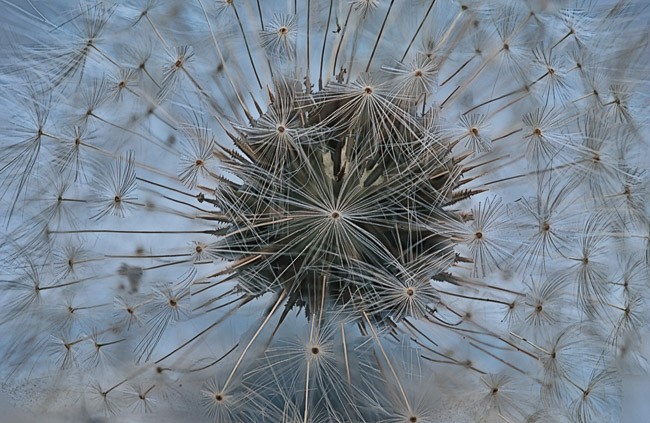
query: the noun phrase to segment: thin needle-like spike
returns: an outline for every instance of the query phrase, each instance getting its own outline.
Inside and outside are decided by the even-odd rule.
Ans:
[[[340,325],[341,329],[342,343],[343,345],[344,359],[346,371],[347,381],[348,385],[351,385],[351,380],[349,364],[348,358],[347,345],[345,336],[344,325],[342,322]]]
[[[380,41],[382,37],[387,21],[395,0],[391,0],[378,35],[372,50],[372,52],[364,72],[368,72]]]
[[[305,86],[308,94],[311,92],[310,73],[310,38],[311,30],[310,26],[311,20],[311,0],[307,0],[307,17],[306,40],[306,71]]]
[[[249,349],[270,319],[286,295],[286,291],[282,291],[278,299],[262,323],[249,342],[246,346],[236,363],[225,382],[223,386],[222,391],[226,391],[227,388],[238,368],[243,360],[245,355]]]
[[[371,330],[375,339],[381,351],[383,356],[386,361],[395,380],[397,384],[401,394],[404,401],[404,404],[411,414],[411,407],[402,385],[397,374],[392,365],[375,331],[373,326],[370,321],[365,311],[362,311],[363,315]]]
[[[326,45],[331,19],[333,4],[334,0],[330,0],[328,15],[327,23],[326,23],[321,54],[320,64],[319,71],[319,90],[322,90],[323,86],[322,76],[323,70],[325,51]]]
[[[431,0],[431,3],[428,8],[421,22],[409,43],[402,56],[399,62],[403,62],[418,35],[425,23],[430,13],[436,2],[436,0]]]
[[[232,2],[231,4],[237,20],[244,42],[250,62],[252,67],[258,84],[260,89],[262,89],[262,84],[259,77],[252,55],[250,49],[245,33],[239,14],[236,7],[235,2]]]
[[[224,71],[225,71],[231,86],[242,108],[248,119],[252,121],[253,117],[245,105],[241,96],[235,85],[229,70],[218,43],[208,16],[204,6],[201,0],[197,0],[203,12],[205,20],[208,26],[215,47],[220,60],[223,65]]]

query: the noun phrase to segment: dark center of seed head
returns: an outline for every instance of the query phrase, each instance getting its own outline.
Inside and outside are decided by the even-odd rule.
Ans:
[[[479,134],[479,129],[477,127],[473,127],[470,129],[470,133],[471,132],[473,136],[478,136]]]
[[[280,27],[278,32],[283,35],[287,33],[288,33],[288,28],[285,26],[281,26],[283,27]]]
[[[215,397],[216,401],[219,402],[223,401],[223,396],[220,394],[216,394]]]
[[[416,416],[412,416],[409,418],[409,422],[412,423],[417,423],[418,419]]]
[[[341,215],[339,211],[335,211],[331,212],[331,218],[334,219],[338,219],[342,216]]]
[[[281,125],[280,124],[277,128],[277,132],[281,133],[285,132],[286,128],[285,126]]]
[[[319,354],[320,350],[318,346],[313,346],[311,349],[312,354],[316,355]]]
[[[415,71],[414,74],[415,77],[421,77],[423,74],[422,70],[419,69]]]
[[[413,288],[409,287],[406,291],[406,293],[409,297],[413,297],[415,293],[415,290]]]
[[[373,91],[372,87],[365,87],[364,89],[364,93],[368,95],[370,95],[374,92]]]

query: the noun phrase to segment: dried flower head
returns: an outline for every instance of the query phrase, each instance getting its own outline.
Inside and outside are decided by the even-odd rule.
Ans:
[[[640,337],[648,328],[650,242],[647,195],[647,9],[641,1],[493,0],[325,0],[113,1],[92,0],[66,12],[65,2],[8,2],[2,34],[11,47],[2,51],[0,188],[3,223],[0,282],[3,385],[17,404],[29,394],[20,388],[39,381],[44,400],[30,402],[35,412],[65,419],[150,414],[175,421],[246,422],[428,422],[440,420],[502,422],[599,422],[619,419],[623,373],[643,366]]]

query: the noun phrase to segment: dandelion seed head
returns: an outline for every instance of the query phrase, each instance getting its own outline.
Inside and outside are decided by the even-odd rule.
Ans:
[[[48,415],[131,418],[142,413],[214,422],[430,422],[449,416],[452,421],[593,422],[617,420],[621,403],[621,375],[644,368],[641,341],[647,328],[649,232],[646,176],[647,9],[639,1],[526,1],[234,0],[175,2],[149,0],[126,4],[83,1],[69,12],[55,4],[8,5],[5,32],[12,41],[2,54],[0,140],[0,190],[3,224],[0,265],[0,325],[8,340],[0,348],[4,386],[20,391],[21,379],[45,381]]]

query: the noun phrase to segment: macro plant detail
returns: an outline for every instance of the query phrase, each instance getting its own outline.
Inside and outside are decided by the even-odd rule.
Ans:
[[[4,0],[8,23],[1,33],[7,48],[2,54],[2,142],[0,188],[3,220],[0,330],[3,335],[2,389],[18,407],[54,419],[92,421],[96,418],[220,422],[620,422],[625,377],[647,370],[642,336],[648,328],[650,237],[647,197],[648,7],[638,1],[540,0],[281,0],[24,2]]]

